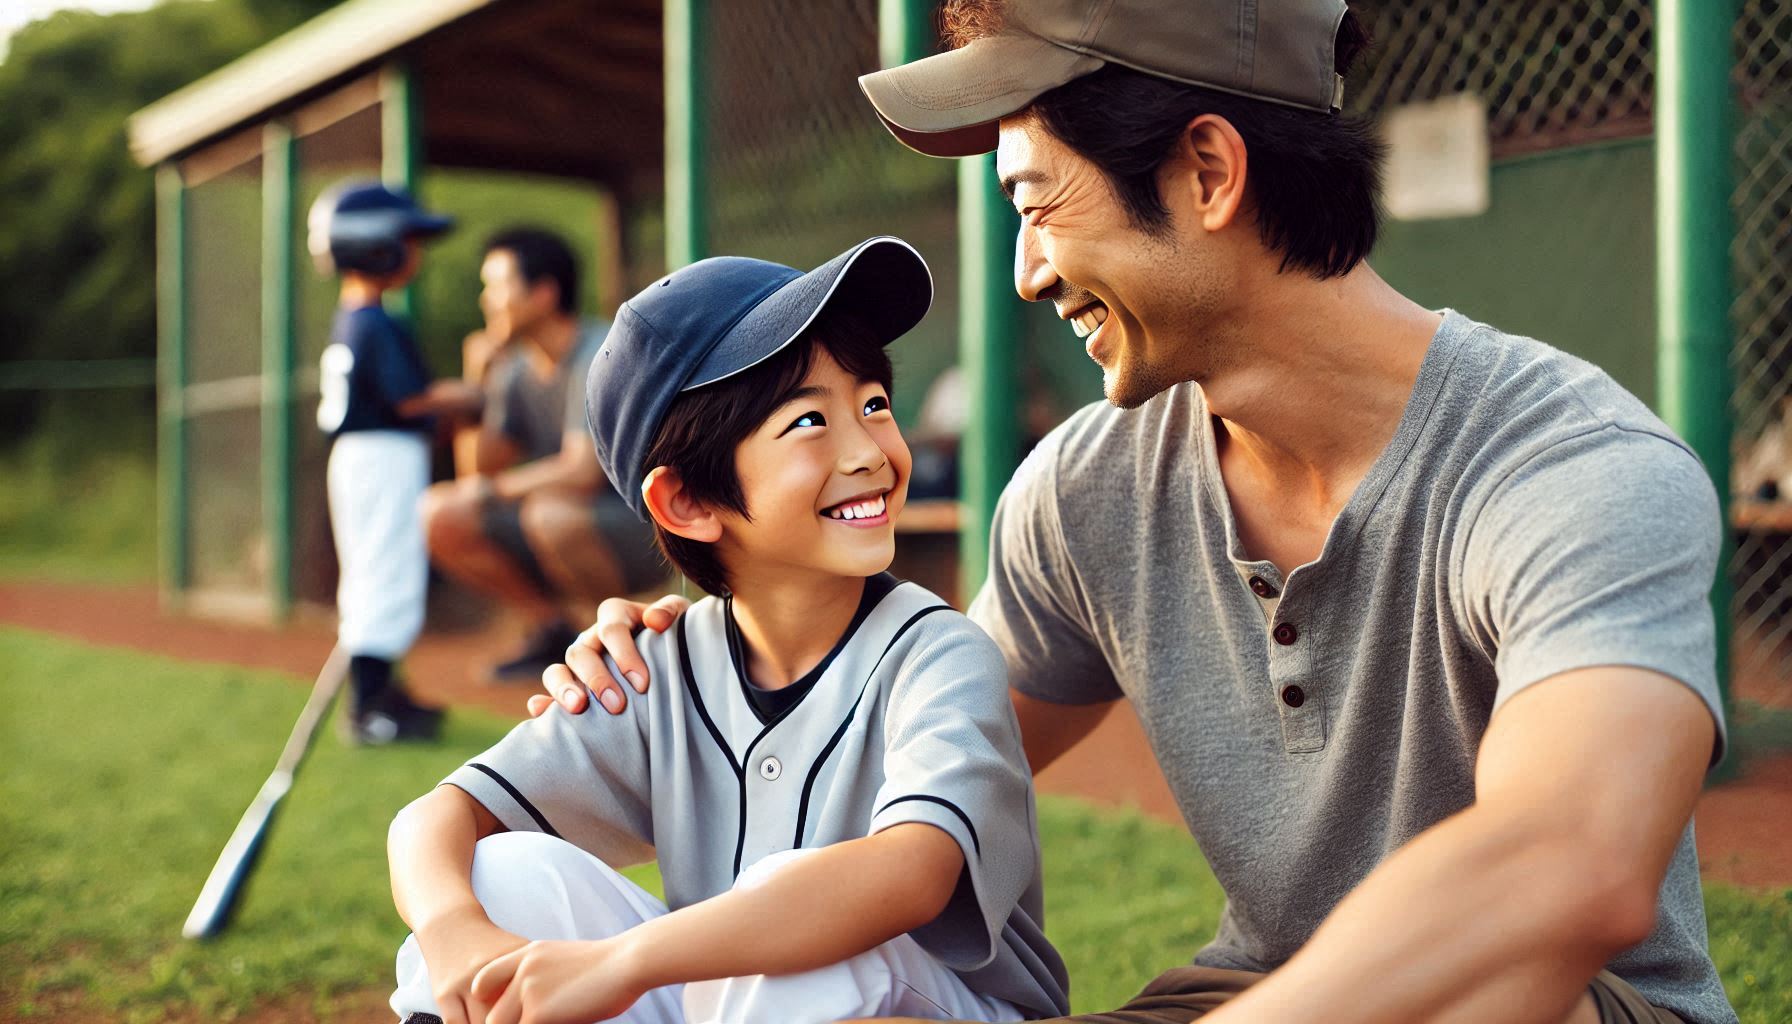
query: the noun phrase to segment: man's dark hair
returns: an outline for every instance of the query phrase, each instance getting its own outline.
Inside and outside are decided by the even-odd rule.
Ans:
[[[557,306],[560,312],[569,315],[576,313],[578,306],[578,270],[576,258],[563,238],[548,230],[531,227],[511,227],[499,231],[488,239],[483,249],[486,254],[499,249],[511,253],[517,263],[521,277],[528,286],[532,287],[544,281],[551,281],[557,288]]]
[[[751,518],[736,465],[736,450],[776,408],[792,398],[810,372],[817,350],[826,351],[848,374],[860,381],[876,381],[889,390],[894,372],[883,341],[860,317],[827,310],[794,342],[764,362],[714,384],[681,395],[669,408],[643,463],[649,470],[663,465],[677,472],[689,496],[700,503]],[[714,595],[728,592],[727,574],[713,544],[689,540],[666,530],[653,522],[657,542],[664,556],[697,586]]]
[[[1208,113],[1230,122],[1242,137],[1249,156],[1246,199],[1264,245],[1282,256],[1281,271],[1299,270],[1321,279],[1345,275],[1371,252],[1380,224],[1381,165],[1385,147],[1368,119],[1318,112],[1171,81],[1112,63],[1039,96],[1030,108],[1047,131],[1097,166],[1113,189],[1135,227],[1155,235],[1167,230],[1169,214],[1159,188],[1158,173],[1190,121]],[[946,40],[955,47],[1001,30],[1003,0],[949,0],[942,14]],[[1334,46],[1336,70],[1342,76],[1370,43],[1368,32],[1353,12],[1345,12]]]

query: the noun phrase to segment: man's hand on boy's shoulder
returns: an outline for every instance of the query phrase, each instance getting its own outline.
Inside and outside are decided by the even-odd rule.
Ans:
[[[596,693],[600,705],[612,715],[620,714],[628,703],[623,682],[611,675],[604,656],[608,653],[636,693],[645,695],[652,680],[633,636],[643,627],[662,634],[690,607],[691,601],[678,595],[666,595],[649,605],[614,597],[600,603],[596,623],[582,632],[566,653],[566,663],[552,665],[543,673],[543,686],[548,694],[531,696],[527,703],[530,716],[539,716],[556,703],[572,714],[582,713],[589,705],[588,693]]]

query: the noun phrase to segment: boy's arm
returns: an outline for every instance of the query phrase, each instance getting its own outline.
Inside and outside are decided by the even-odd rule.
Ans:
[[[444,784],[407,806],[396,816],[389,831],[388,850],[393,893],[398,912],[417,938],[444,1024],[467,1024],[481,1019],[487,1007],[471,995],[473,978],[488,962],[525,944],[525,940],[493,925],[474,896],[470,879],[475,844],[482,838],[506,830],[494,815],[461,789]]]
[[[535,942],[499,959],[481,972],[473,987],[477,997],[493,1005],[493,1020],[509,1020],[525,1008],[533,1021],[584,1021],[616,1015],[647,991],[664,985],[738,976],[799,973],[843,961],[930,922],[947,907],[963,871],[965,861],[955,838],[930,825],[904,822],[870,836],[818,849],[775,870],[765,880],[736,889],[638,926],[613,939],[591,942]]]

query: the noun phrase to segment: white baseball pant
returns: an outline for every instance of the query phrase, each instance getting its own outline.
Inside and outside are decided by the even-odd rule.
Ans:
[[[421,629],[425,615],[428,561],[419,503],[429,481],[429,446],[423,434],[402,431],[353,431],[336,436],[329,456],[326,478],[331,523],[341,575],[337,594],[339,643],[350,654],[398,660],[410,649]]]
[[[625,1024],[819,1024],[857,1017],[899,1016],[980,1021],[1015,1021],[1027,1015],[1009,1003],[975,993],[906,934],[851,959],[817,970],[794,975],[729,978],[650,990],[616,1021]],[[491,836],[477,844],[472,870],[473,890],[489,917],[501,928],[531,940],[588,940],[610,937],[668,912],[664,904],[593,856],[564,841],[538,833],[514,832]],[[401,1020],[414,1012],[436,1013],[426,968],[413,935],[407,938],[397,956],[398,986],[389,1003]],[[811,851],[797,850],[766,857],[741,873],[735,888],[751,888],[786,863]]]

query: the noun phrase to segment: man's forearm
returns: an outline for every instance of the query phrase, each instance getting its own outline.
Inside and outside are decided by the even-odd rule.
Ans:
[[[1653,912],[1652,894],[1639,901],[1638,888],[1601,863],[1600,846],[1583,835],[1541,826],[1485,808],[1471,808],[1429,830],[1392,856],[1345,899],[1292,960],[1210,1019],[1216,1024],[1243,1021],[1442,1021],[1484,1019],[1490,999],[1497,1002],[1500,1021],[1557,1024],[1574,1008],[1590,980],[1611,957],[1647,936]]]
[[[557,456],[550,456],[507,469],[492,477],[494,492],[506,501],[515,501],[535,492],[551,489],[586,491],[594,490],[601,481],[600,476]]]
[[[794,973],[823,967],[855,956],[933,920],[941,913],[955,888],[964,861],[953,839],[930,825],[900,825],[873,837],[837,844],[809,853],[776,870],[762,883],[722,894],[634,928],[624,936],[645,988],[726,977]]]

